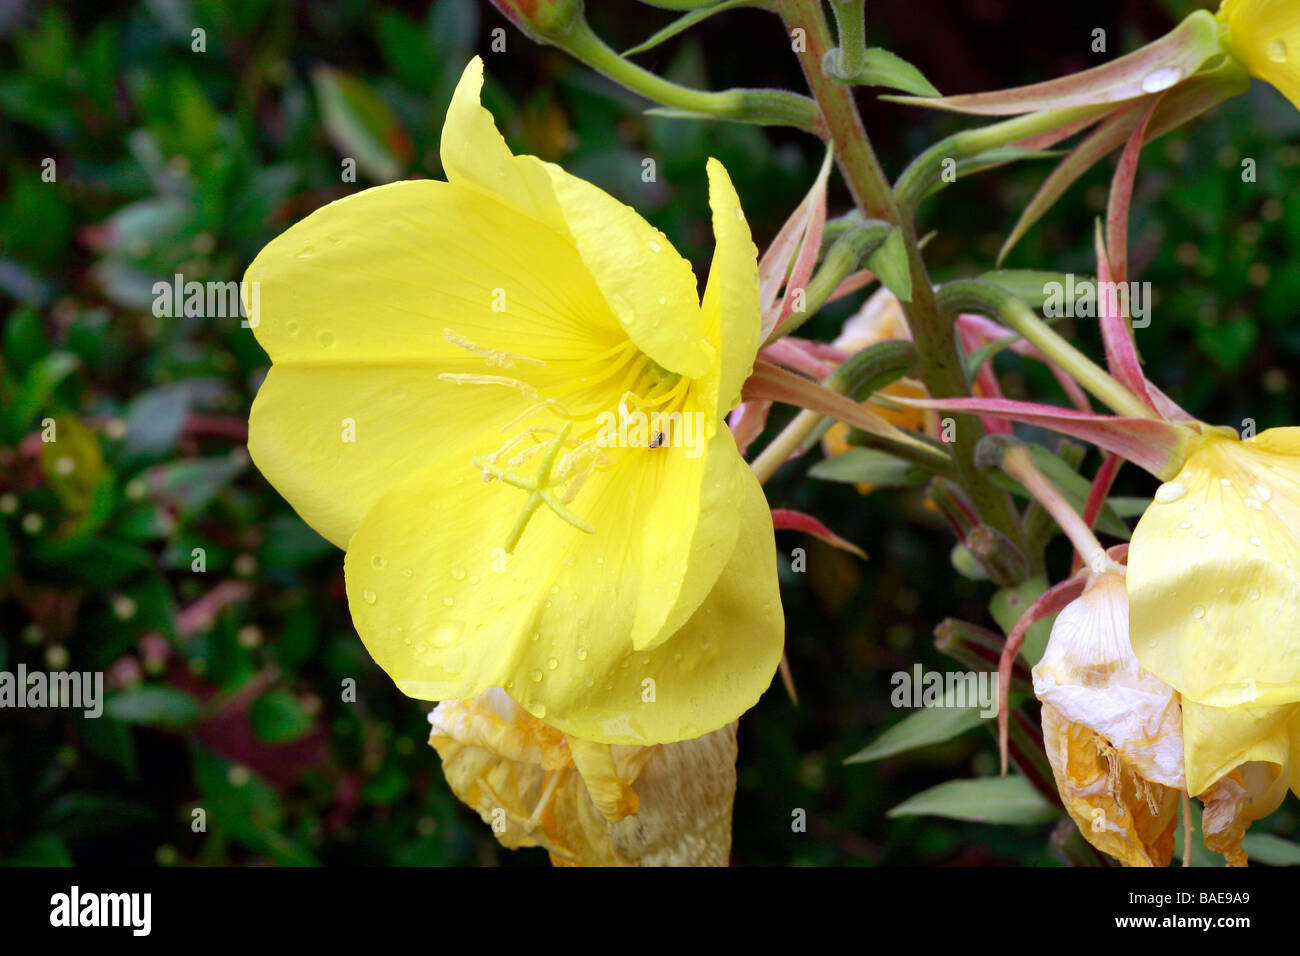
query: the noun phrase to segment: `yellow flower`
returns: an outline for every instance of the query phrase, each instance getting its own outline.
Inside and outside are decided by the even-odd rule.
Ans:
[[[1272,84],[1300,109],[1300,5],[1293,0],[1224,0],[1217,17],[1227,28],[1226,41],[1231,51],[1251,75]]]
[[[1212,435],[1192,452],[1179,476],[1161,486],[1133,534],[1128,569],[1133,649],[1143,666],[1181,693],[1188,792],[1197,797],[1238,770],[1249,799],[1245,817],[1255,820],[1275,810],[1290,788],[1300,793],[1300,578],[1300,428],[1269,429],[1247,442]]]
[[[329,204],[269,243],[247,271],[259,305],[249,320],[273,364],[252,408],[249,447],[256,464],[311,526],[346,551],[345,576],[354,625],[371,654],[407,695],[428,700],[469,698],[497,686],[565,734],[601,743],[646,745],[696,737],[734,721],[766,689],[780,659],[783,632],[770,513],[762,492],[720,419],[736,404],[760,343],[756,254],[737,196],[721,164],[708,163],[716,250],[702,302],[689,264],[633,210],[591,185],[531,156],[513,156],[478,99],[483,65],[477,58],[465,69],[444,124],[441,153],[449,181],[409,181],[378,187]]]
[[[610,866],[726,866],[730,850],[732,805],[735,791],[736,727],[733,723],[697,739],[649,747],[610,746],[569,737],[526,713],[506,693],[495,687],[470,700],[441,702],[430,715],[431,743],[441,757],[445,774],[455,794],[490,824],[503,847],[544,846],[555,865]]]

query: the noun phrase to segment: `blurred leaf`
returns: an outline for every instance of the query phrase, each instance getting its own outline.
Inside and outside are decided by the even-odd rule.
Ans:
[[[154,466],[146,471],[144,477],[152,496],[157,500],[176,508],[183,519],[189,519],[200,513],[247,465],[246,458],[220,457],[187,459]]]
[[[929,815],[976,822],[1028,825],[1049,822],[1059,817],[1059,809],[1048,803],[1024,777],[1009,776],[949,781],[914,796],[890,810],[886,817]]]
[[[178,728],[192,723],[200,717],[202,710],[200,701],[189,693],[163,685],[149,685],[121,691],[108,698],[105,703],[105,715],[124,723],[174,728]]]
[[[1260,833],[1249,833],[1242,839],[1242,846],[1252,861],[1275,866],[1300,866],[1300,844],[1268,834]]]
[[[77,356],[65,351],[55,351],[38,360],[28,371],[21,386],[18,400],[10,413],[10,429],[12,434],[20,435],[28,428],[38,413],[44,411],[59,384],[81,366],[81,361]]]
[[[11,313],[5,325],[3,339],[3,350],[4,360],[14,374],[21,375],[50,350],[50,344],[43,328],[40,316],[36,309],[22,306]]]
[[[294,513],[276,515],[268,522],[266,539],[261,551],[262,563],[268,567],[284,567],[295,568],[304,566],[326,555],[337,553],[337,548],[312,529]]]
[[[250,718],[255,735],[265,743],[273,745],[300,739],[310,733],[314,726],[314,720],[294,695],[287,689],[275,688],[258,698],[250,707]]]
[[[910,463],[879,450],[864,448],[853,448],[845,452],[829,457],[819,462],[809,470],[809,476],[824,480],[847,483],[866,483],[879,487],[899,487],[917,483],[925,479],[925,473]]]
[[[54,834],[39,834],[20,846],[4,860],[4,865],[15,867],[68,867],[74,864],[73,858],[64,840]]]
[[[55,441],[42,443],[40,460],[42,470],[47,484],[67,509],[75,515],[84,515],[90,508],[96,492],[104,483],[107,476],[98,437],[74,415],[60,415],[55,417]],[[111,492],[108,501],[102,503],[110,512],[113,504]],[[100,523],[108,515],[102,514]]]
[[[312,77],[320,106],[322,121],[329,136],[343,157],[354,159],[359,170],[376,182],[384,183],[396,180],[401,174],[412,153],[411,143],[386,106],[363,81],[322,64],[313,71]]]

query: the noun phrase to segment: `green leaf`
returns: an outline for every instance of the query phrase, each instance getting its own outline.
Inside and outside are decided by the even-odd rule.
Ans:
[[[294,695],[287,689],[276,687],[257,699],[250,708],[250,719],[254,733],[263,742],[272,745],[285,743],[300,739],[310,733],[314,725],[314,720]]]
[[[247,467],[246,459],[223,457],[188,459],[155,466],[145,473],[145,479],[150,492],[157,500],[170,504],[178,509],[182,518],[190,518],[198,514],[239,474]]]
[[[989,718],[981,714],[979,705],[954,707],[954,695],[945,693],[944,706],[922,707],[891,727],[872,743],[845,760],[845,764],[866,763],[952,739],[970,730]]]
[[[65,842],[61,837],[51,834],[39,834],[20,846],[6,858],[5,865],[13,867],[68,867],[74,865],[74,860]]]
[[[856,85],[882,86],[925,97],[939,97],[940,93],[914,65],[883,48],[868,48],[864,68],[850,81]]]
[[[846,483],[866,483],[879,487],[901,487],[922,481],[926,476],[924,472],[910,463],[878,450],[865,448],[854,448],[844,453],[824,459],[809,470],[810,476],[818,479]]]
[[[883,243],[866,259],[865,264],[901,302],[910,302],[912,294],[910,267],[902,232],[894,227]]]
[[[1024,777],[1017,776],[949,781],[915,795],[889,811],[887,818],[928,815],[975,822],[1030,825],[1053,821],[1059,816],[1059,810],[1047,802]]]
[[[1247,834],[1242,841],[1242,847],[1253,862],[1257,862],[1275,866],[1300,866],[1300,845],[1269,834],[1260,833],[1258,834]]]
[[[58,385],[82,364],[78,356],[66,351],[57,351],[45,356],[34,363],[24,378],[17,401],[10,413],[9,423],[12,435],[19,435],[30,426],[32,420],[47,404]]]
[[[180,727],[191,723],[198,719],[202,710],[199,700],[191,694],[168,686],[157,685],[139,687],[120,692],[107,699],[104,706],[105,712],[108,716],[124,723],[166,727]]]
[[[755,5],[754,0],[720,0],[715,4],[690,11],[654,34],[641,43],[622,52],[623,57],[631,56],[644,52],[657,46],[717,13],[736,8]]]

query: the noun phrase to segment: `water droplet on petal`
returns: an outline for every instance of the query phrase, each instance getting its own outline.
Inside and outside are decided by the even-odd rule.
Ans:
[[[1192,528],[1192,523],[1185,520],[1179,523],[1179,528],[1184,530]]]
[[[335,343],[335,337],[333,333],[327,330],[323,330],[317,334],[317,340],[320,345],[325,348],[333,347]]]
[[[1252,601],[1258,601],[1261,596],[1261,591],[1255,587],[1249,587],[1247,594],[1248,598]]]
[[[536,683],[541,681],[543,678],[543,672],[539,669],[535,669],[530,672],[529,676],[532,681]]]
[[[1261,546],[1263,541],[1257,536],[1251,536],[1249,540],[1252,545],[1257,546]]]
[[[447,607],[453,607],[455,604],[455,600],[452,596],[447,596],[443,598],[442,604]]]
[[[578,647],[576,651],[576,655],[579,661],[585,661],[588,656],[588,650],[584,647]]]
[[[296,321],[289,321],[286,326],[287,330],[291,336],[296,336],[300,330],[300,324]]]
[[[650,240],[648,244],[651,251],[657,253],[662,250],[662,246],[658,242],[654,240]]]
[[[547,661],[547,668],[551,670],[555,670],[558,666],[559,662],[556,658],[549,658]]]
[[[466,571],[462,568],[456,567],[452,569],[451,574],[454,579],[459,581],[464,580],[466,576]]]
[[[1144,78],[1141,85],[1144,92],[1149,93],[1156,93],[1167,89],[1178,83],[1182,76],[1181,70],[1173,67],[1166,67],[1153,71]]]
[[[1172,503],[1177,501],[1183,497],[1187,491],[1186,486],[1177,481],[1163,483],[1157,490],[1154,497],[1157,502],[1164,503]]]
[[[369,590],[365,590],[362,595],[364,600],[367,604],[374,605],[377,601],[377,594],[373,591]]]
[[[1270,61],[1279,64],[1283,64],[1287,62],[1289,51],[1287,44],[1283,39],[1275,39],[1268,44],[1267,51],[1267,55]]]
[[[1263,504],[1256,498],[1247,496],[1244,500],[1245,505],[1249,508],[1256,511],[1263,511]]]
[[[295,258],[300,259],[308,259],[312,254],[313,250],[313,246],[311,243],[307,243],[303,248],[303,249],[296,254]]]
[[[1272,491],[1268,486],[1261,483],[1256,483],[1252,488],[1256,498],[1263,502],[1268,502],[1272,496]]]
[[[1200,619],[1204,618],[1206,612],[1204,606],[1197,605],[1192,608],[1191,614],[1194,619]]]
[[[385,568],[387,564],[386,559],[379,555],[374,555],[371,560],[372,566],[376,569],[381,570]]]

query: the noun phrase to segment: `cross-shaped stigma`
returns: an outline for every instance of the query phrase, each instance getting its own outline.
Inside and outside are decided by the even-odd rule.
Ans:
[[[572,422],[565,422],[548,445],[536,475],[532,478],[522,478],[496,466],[485,459],[477,457],[472,462],[483,471],[485,478],[494,477],[505,483],[529,492],[523,511],[509,533],[503,549],[508,553],[512,553],[532,516],[545,503],[560,519],[586,533],[593,533],[595,529],[570,511],[562,504],[551,489],[554,479],[551,472],[560,451],[563,447],[572,427]]]

